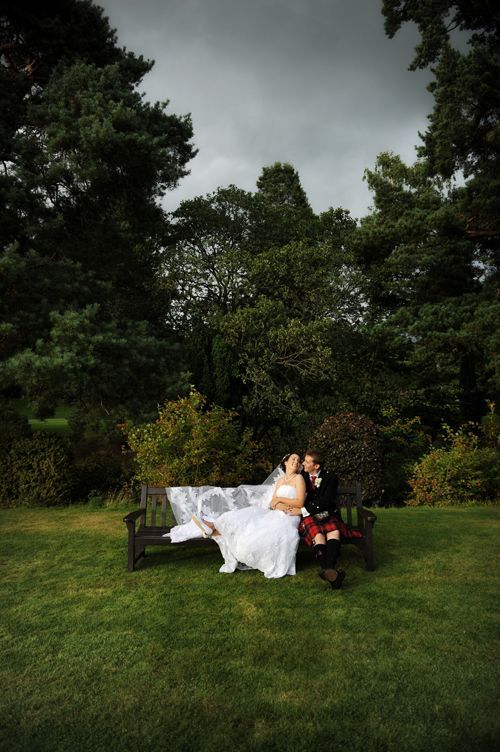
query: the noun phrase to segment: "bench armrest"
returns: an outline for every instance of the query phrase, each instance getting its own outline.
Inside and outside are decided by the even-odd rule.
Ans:
[[[146,510],[144,509],[139,509],[129,513],[125,518],[124,516],[123,520],[126,524],[133,523],[140,517],[144,515],[145,515]]]
[[[363,508],[358,508],[358,512],[364,519],[366,523],[370,523],[373,527],[373,525],[377,519],[376,515],[374,513],[367,509]]]

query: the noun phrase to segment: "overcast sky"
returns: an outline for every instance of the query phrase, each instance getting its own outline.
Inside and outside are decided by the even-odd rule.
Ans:
[[[419,130],[424,131],[433,100],[426,90],[429,72],[408,72],[417,38],[416,28],[407,24],[392,41],[384,35],[381,0],[97,0],[117,32],[119,44],[156,62],[142,84],[149,101],[170,99],[169,112],[192,115],[195,144],[200,153],[189,165],[191,172],[165,200],[166,207],[173,210],[182,199],[207,193],[231,183],[252,192],[263,166],[279,161],[294,164],[313,208],[317,212],[341,205],[357,217],[365,215],[372,200],[362,176],[365,168],[373,167],[377,154],[389,149],[413,163]]]

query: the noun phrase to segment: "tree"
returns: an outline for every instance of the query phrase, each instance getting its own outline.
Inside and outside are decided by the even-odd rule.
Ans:
[[[450,419],[478,420],[485,410],[485,398],[495,396],[496,383],[490,376],[495,370],[494,330],[487,332],[484,320],[492,320],[499,306],[491,294],[491,282],[488,271],[481,262],[482,250],[464,231],[463,220],[453,195],[446,194],[441,179],[429,177],[425,164],[420,163],[408,168],[398,157],[386,154],[379,157],[375,170],[366,172],[369,185],[375,194],[375,211],[362,221],[356,239],[356,257],[366,274],[366,291],[371,304],[367,324],[373,336],[386,340],[386,354],[392,353],[394,370],[406,375],[406,397],[398,406],[406,408],[410,399],[415,411],[434,423],[433,412]]]
[[[392,38],[404,22],[412,21],[417,24],[421,37],[411,69],[424,68],[431,65],[434,78],[428,88],[436,101],[418,154],[426,160],[429,173],[449,179],[462,172],[466,180],[465,188],[457,192],[457,198],[461,201],[468,234],[485,245],[485,249],[497,255],[500,241],[500,120],[500,20],[497,5],[493,0],[456,0],[409,2],[401,0],[385,0],[383,7],[386,32]],[[452,45],[451,33],[456,30],[467,36],[468,52],[461,52]]]
[[[8,394],[23,393],[46,409],[59,400],[102,403],[107,409],[154,401],[180,380],[181,358],[171,358],[176,339],[165,323],[173,292],[161,278],[167,223],[157,200],[186,174],[186,165],[193,155],[191,118],[167,114],[167,103],[148,104],[136,89],[153,64],[120,49],[102,11],[85,0],[51,0],[41,6],[25,0],[1,9],[2,55],[0,69],[0,103],[2,114],[0,145],[4,169],[0,177],[3,279],[2,284],[4,321],[0,371],[0,387]]]
[[[119,408],[124,413],[139,415],[146,411],[152,393],[157,394],[177,388],[179,382],[157,367],[167,356],[174,366],[172,372],[177,375],[179,370],[175,363],[176,350],[149,333],[145,321],[103,321],[98,304],[81,309],[50,313],[50,336],[37,342],[34,348],[27,348],[13,355],[6,363],[3,371],[6,377],[14,378],[34,407],[57,404],[59,400],[70,404],[99,405],[106,409]],[[141,382],[136,375],[141,373],[149,375]]]
[[[311,242],[317,240],[317,219],[309,204],[306,194],[302,187],[298,173],[289,163],[277,162],[270,166],[264,167],[257,181],[257,192],[255,196],[256,207],[255,220],[252,236],[253,248],[259,251],[281,246],[294,241],[303,242]]]
[[[277,164],[263,169],[254,195],[230,186],[208,195],[183,202],[172,217],[173,263],[167,274],[179,292],[172,308],[172,321],[186,339],[190,368],[195,384],[212,400],[238,410],[245,425],[250,425],[259,437],[282,433],[290,441],[309,418],[309,406],[318,400],[318,390],[334,383],[334,392],[345,383],[345,374],[335,382],[338,372],[332,352],[342,357],[334,331],[337,326],[345,331],[359,319],[362,303],[350,245],[355,226],[347,211],[331,209],[318,217],[311,210],[298,175],[292,166]],[[323,409],[331,410],[331,399]]]
[[[233,310],[246,299],[248,292],[246,286],[246,265],[245,256],[252,225],[253,195],[231,185],[226,188],[219,188],[214,193],[184,201],[172,215],[172,230],[171,234],[172,254],[165,272],[172,281],[177,293],[172,312],[176,327],[188,330],[193,320],[207,322],[211,316]]]
[[[242,307],[220,320],[220,327],[224,340],[237,355],[236,367],[238,375],[245,387],[242,400],[243,415],[254,428],[259,439],[266,435],[275,426],[288,433],[289,442],[305,416],[305,397],[316,385],[327,377],[330,364],[331,353],[324,341],[329,322],[317,319],[306,321],[291,317],[285,303],[261,297],[250,306]]]
[[[281,208],[285,206],[289,206],[300,210],[311,211],[310,205],[305,192],[302,187],[299,176],[297,172],[290,163],[284,163],[276,162],[271,166],[267,166],[263,168],[262,172],[257,181],[257,188],[259,193],[268,204]]]
[[[364,221],[357,237],[357,257],[367,274],[367,293],[372,304],[371,323],[377,322],[371,332],[390,340],[395,368],[407,378],[407,395],[414,394],[414,408],[431,419],[432,412],[444,412],[449,420],[478,419],[485,410],[485,399],[494,399],[498,393],[498,327],[492,323],[497,316],[498,260],[500,237],[499,125],[500,105],[500,22],[494,2],[453,0],[413,2],[386,0],[383,5],[386,33],[392,38],[404,23],[414,21],[422,35],[410,69],[431,67],[434,78],[428,88],[434,97],[434,107],[418,151],[419,161],[410,168],[389,154],[380,156],[375,170],[366,172],[369,185],[375,193],[375,213]],[[467,36],[467,51],[455,48],[453,32]],[[464,186],[456,183],[463,176]]]

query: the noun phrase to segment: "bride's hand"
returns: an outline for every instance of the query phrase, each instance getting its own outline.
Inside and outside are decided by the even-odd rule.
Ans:
[[[286,513],[289,508],[287,504],[285,502],[281,501],[276,501],[275,503],[274,501],[274,506],[271,505],[271,509],[280,511],[280,510],[285,512]]]

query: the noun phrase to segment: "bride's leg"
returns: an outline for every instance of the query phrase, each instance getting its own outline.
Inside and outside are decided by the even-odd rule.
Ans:
[[[219,532],[211,521],[205,519],[200,515],[192,514],[191,519],[195,524],[201,531],[204,538],[210,538],[220,536]]]

